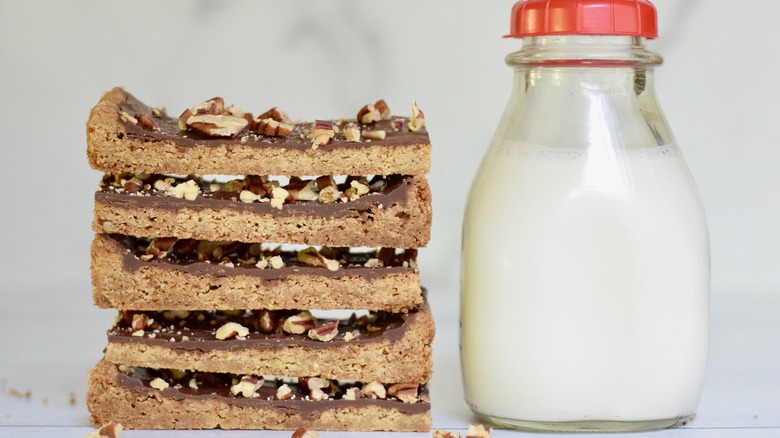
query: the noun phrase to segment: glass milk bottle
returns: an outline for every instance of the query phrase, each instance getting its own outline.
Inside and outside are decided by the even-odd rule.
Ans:
[[[710,267],[707,225],[700,197],[664,117],[654,91],[654,72],[662,57],[645,49],[645,39],[657,37],[654,6],[645,0],[523,0],[513,8],[511,37],[522,38],[522,48],[505,59],[514,70],[514,91],[472,185],[465,214],[462,246],[461,355],[466,402],[479,418],[501,426],[555,431],[630,431],[671,427],[693,415],[700,398],[707,359]]]

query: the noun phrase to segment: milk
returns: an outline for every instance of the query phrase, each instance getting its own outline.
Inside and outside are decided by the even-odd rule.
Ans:
[[[540,422],[647,421],[692,415],[698,403],[703,381],[708,341],[709,252],[706,222],[698,194],[675,145],[623,150],[593,144],[587,151],[508,142],[492,147],[474,183],[464,221],[461,320],[462,365],[467,403],[478,413],[495,418]]]

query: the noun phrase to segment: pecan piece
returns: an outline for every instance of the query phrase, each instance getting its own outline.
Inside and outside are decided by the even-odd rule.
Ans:
[[[312,339],[324,342],[328,342],[335,338],[338,333],[339,321],[332,321],[320,325],[308,331],[308,337]]]
[[[346,126],[343,131],[344,137],[347,142],[360,142],[361,136],[361,131],[357,127],[351,126]]]
[[[362,124],[370,124],[382,120],[382,116],[380,112],[375,105],[371,104],[367,104],[358,111],[356,118],[357,121]]]
[[[156,122],[146,115],[146,114],[140,113],[135,116],[141,126],[149,130],[159,131],[160,129]]]
[[[375,381],[364,384],[361,390],[363,394],[366,398],[379,399],[385,399],[387,394],[384,385]]]
[[[479,424],[470,424],[468,429],[466,433],[466,438],[490,438],[491,436],[492,428],[490,427]]]
[[[324,267],[331,271],[337,271],[340,267],[339,261],[327,258],[314,248],[312,246],[298,252],[298,261],[311,266],[320,267]]]
[[[186,109],[179,117],[179,125],[181,130],[191,129],[202,133],[209,136],[228,137],[234,136],[245,128],[249,123],[243,116],[243,112],[232,107],[230,111],[225,110],[223,98],[215,97],[196,106],[190,109]],[[239,116],[231,114],[242,114]]]
[[[389,107],[386,102],[382,99],[375,102],[374,106],[379,113],[382,120],[390,120],[392,116]]]
[[[108,423],[103,425],[98,429],[87,435],[85,438],[118,438],[123,430],[123,426],[119,423],[113,420]]]
[[[317,201],[324,203],[330,203],[334,202],[339,199],[339,197],[341,194],[336,185],[335,182],[331,176],[322,176],[316,179],[316,183],[319,191]]]
[[[263,386],[264,382],[262,378],[259,379],[255,377],[251,376],[243,376],[238,383],[231,386],[230,390],[232,395],[236,396],[240,394],[244,397],[249,398],[255,397],[255,394],[258,389]]]
[[[359,388],[355,387],[351,387],[346,390],[342,398],[348,400],[358,400],[363,398],[363,394]]]
[[[384,140],[386,136],[386,131],[382,130],[378,130],[372,131],[365,130],[363,131],[362,132],[362,136],[368,139],[379,140]]]
[[[293,334],[302,334],[307,332],[307,331],[316,327],[316,322],[310,312],[306,311],[303,311],[298,314],[287,318],[283,325],[283,331]]]
[[[298,180],[290,183],[284,187],[292,198],[294,200],[317,201],[319,194],[316,190],[317,184],[315,180],[308,181]]]
[[[438,429],[433,431],[432,438],[461,438],[461,434],[458,432],[448,431],[438,430]]]
[[[387,394],[391,396],[395,397],[402,401],[406,403],[416,403],[418,399],[418,389],[419,385],[411,383],[398,383],[394,384],[387,388]]]
[[[240,339],[246,337],[249,332],[248,328],[234,322],[228,322],[217,329],[215,336],[219,340],[226,340],[231,339],[235,337]]]
[[[167,256],[170,252],[178,240],[177,238],[173,237],[168,237],[166,238],[153,238],[149,245],[147,247],[145,251],[146,254],[158,258],[163,258]]]
[[[159,377],[156,378],[150,381],[149,385],[153,388],[161,391],[169,387],[170,385],[166,381]]]
[[[134,333],[133,334],[135,337],[135,332],[139,331],[143,332],[147,328],[151,326],[154,322],[154,319],[150,318],[145,314],[141,313],[142,314],[134,314],[132,318],[131,327]]]
[[[316,149],[320,146],[328,143],[336,135],[335,126],[331,121],[316,120],[309,136],[312,140],[312,149]]]
[[[259,119],[256,123],[256,128],[255,130],[262,134],[277,137],[288,137],[292,132],[293,126],[288,124],[279,122],[271,118],[266,118],[264,119]]]
[[[319,438],[319,436],[316,432],[310,431],[304,428],[299,428],[294,431],[294,432],[291,437],[292,438]]]
[[[292,121],[284,111],[280,111],[278,107],[273,107],[259,116],[258,119],[262,120],[263,119],[271,119],[277,122],[289,125],[291,125]]]
[[[281,400],[287,400],[292,398],[293,396],[291,388],[286,384],[282,384],[277,390],[276,397]]]
[[[409,130],[413,132],[417,132],[425,126],[425,120],[423,112],[417,108],[416,100],[412,102],[412,116],[408,125]]]
[[[185,120],[185,125],[189,128],[209,136],[218,137],[233,137],[244,129],[248,124],[247,120],[241,117],[226,115],[217,115],[205,114],[191,116]]]

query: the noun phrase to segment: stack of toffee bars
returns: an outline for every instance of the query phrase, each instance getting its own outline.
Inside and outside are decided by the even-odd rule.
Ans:
[[[429,241],[431,217],[430,191],[425,177],[430,165],[430,145],[422,113],[413,103],[411,117],[392,117],[384,101],[364,106],[353,120],[318,120],[313,123],[295,123],[276,107],[256,118],[215,98],[184,111],[179,118],[169,117],[163,109],[149,107],[118,87],[102,96],[87,122],[88,156],[92,167],[106,173],[95,195],[94,240],[91,251],[94,300],[102,308],[117,308],[119,315],[109,333],[105,356],[91,372],[87,401],[95,425],[115,420],[131,429],[283,429],[427,431],[430,427],[429,382],[434,325],[419,279],[415,250]]]

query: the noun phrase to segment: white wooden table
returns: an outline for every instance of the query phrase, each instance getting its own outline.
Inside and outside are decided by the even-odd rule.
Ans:
[[[113,321],[114,312],[96,309],[91,303],[89,284],[46,286],[45,279],[37,279],[39,284],[5,285],[0,294],[0,437],[22,436],[27,437],[83,436],[92,431],[84,401],[88,368],[100,359],[105,342],[105,331]],[[780,437],[780,294],[760,294],[745,290],[737,294],[713,293],[710,361],[704,393],[695,421],[678,429],[624,435],[632,437],[673,438],[712,437],[742,437],[749,438]],[[428,289],[437,324],[437,336],[434,348],[435,375],[432,383],[433,419],[434,429],[464,430],[472,419],[462,397],[458,352],[457,291],[434,285]],[[122,433],[122,437],[289,437],[291,432],[241,431],[134,431]],[[429,436],[429,434],[353,433],[321,433],[321,437],[352,436]],[[493,436],[554,437],[572,436],[561,434],[539,434],[500,430]],[[589,437],[616,436],[593,434]]]

